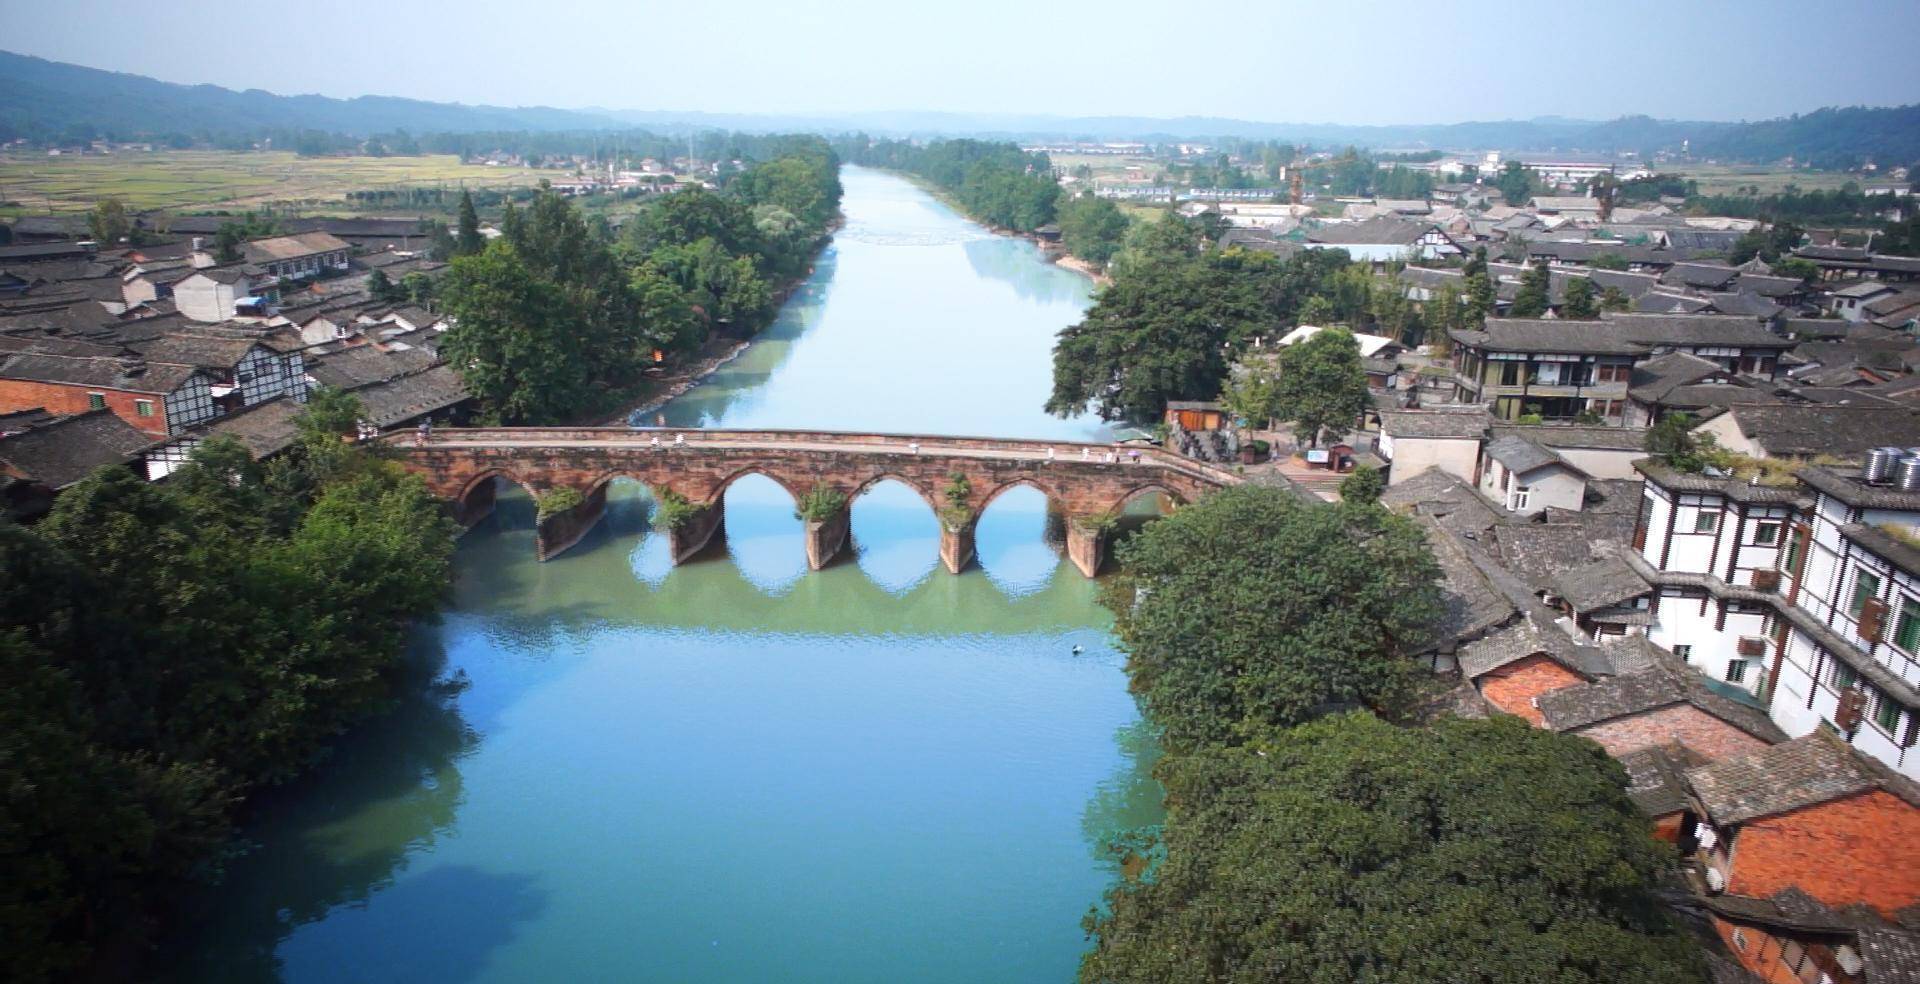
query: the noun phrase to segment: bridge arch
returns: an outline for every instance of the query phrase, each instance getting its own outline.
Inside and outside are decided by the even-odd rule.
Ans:
[[[1149,494],[1161,494],[1166,496],[1177,506],[1187,506],[1190,501],[1187,496],[1166,484],[1155,482],[1150,482],[1132,488],[1122,494],[1107,510],[1107,515],[1118,516],[1137,499]]]
[[[1051,504],[1062,502],[1062,497],[1058,489],[1050,487],[1038,479],[1030,476],[1020,476],[993,487],[980,502],[977,510],[979,515],[984,515],[993,502],[1003,494],[1016,488],[1024,486],[1039,491]]]
[[[882,471],[863,480],[849,493],[848,500],[850,504],[881,483],[891,481],[904,485],[915,492],[938,517],[942,504],[934,493],[923,487],[920,483],[897,472]]]
[[[726,491],[738,480],[753,474],[768,479],[787,493],[797,507],[806,493],[807,489],[796,488],[789,478],[768,467],[760,465],[749,465],[734,471],[715,483],[711,493],[705,501],[709,506],[723,501]]]
[[[537,501],[541,493],[538,487],[503,467],[492,467],[475,474],[466,481],[454,498],[456,505],[463,505],[469,502],[475,491],[484,484],[490,483],[495,479],[503,479],[525,491],[529,497]]]

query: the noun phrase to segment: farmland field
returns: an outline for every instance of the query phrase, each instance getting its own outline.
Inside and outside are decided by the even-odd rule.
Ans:
[[[1658,165],[1655,170],[1665,173],[1676,173],[1697,181],[1700,193],[1704,195],[1736,194],[1738,189],[1755,186],[1761,195],[1778,193],[1791,183],[1803,191],[1838,189],[1848,181],[1861,181],[1857,175],[1836,171],[1818,171],[1763,165],[1677,164]]]
[[[357,211],[344,197],[350,191],[465,184],[474,187],[532,186],[542,178],[560,178],[567,171],[464,164],[454,155],[406,157],[300,157],[290,152],[160,151],[60,157],[0,155],[0,203],[0,216],[83,211],[102,198],[117,196],[131,209],[214,210],[284,206],[327,206],[329,213],[342,214]]]

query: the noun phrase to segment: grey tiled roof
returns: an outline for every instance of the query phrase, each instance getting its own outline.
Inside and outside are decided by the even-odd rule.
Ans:
[[[1380,412],[1382,431],[1396,437],[1469,439],[1483,437],[1492,422],[1492,416],[1485,406],[1437,408]]]
[[[1515,608],[1476,566],[1468,552],[1471,548],[1431,517],[1420,517],[1428,542],[1442,573],[1441,594],[1443,617],[1435,632],[1435,648],[1446,652],[1462,641],[1472,639],[1505,622],[1515,614]]]
[[[1681,811],[1688,807],[1683,769],[1703,763],[1703,759],[1682,745],[1671,744],[1666,746],[1641,749],[1617,757],[1629,776],[1627,795],[1648,817],[1657,817]]]
[[[1686,703],[1747,733],[1769,742],[1783,741],[1785,736],[1763,710],[1721,695],[1708,688],[1702,677],[1670,654],[1660,650],[1654,667],[1588,684],[1570,687],[1541,695],[1537,702],[1548,727],[1557,731],[1575,730],[1615,719]]]
[[[1768,456],[1813,456],[1817,455],[1856,456],[1873,447],[1885,445],[1920,446],[1920,415],[1906,408],[1830,405],[1765,404],[1733,406],[1729,411],[1742,433],[1761,447]]]
[[[1649,593],[1652,588],[1618,555],[1610,555],[1580,566],[1562,571],[1550,581],[1554,594],[1567,601],[1577,612],[1588,613]]]
[[[1875,984],[1920,984],[1920,933],[1892,927],[1880,928],[1862,928],[1856,935],[1857,949],[1868,971],[1867,979]]]
[[[1715,361],[1684,352],[1669,352],[1663,356],[1654,356],[1634,368],[1634,374],[1626,392],[1638,400],[1662,400],[1672,388],[1726,374],[1726,369]]]
[[[1410,479],[1390,486],[1382,493],[1381,502],[1389,507],[1410,511],[1433,519],[1446,529],[1464,536],[1480,536],[1497,525],[1500,517],[1476,492],[1455,477],[1436,468],[1428,468]]]
[[[1583,658],[1574,640],[1558,627],[1550,624],[1543,626],[1530,617],[1525,617],[1508,626],[1463,646],[1457,657],[1462,677],[1473,680],[1532,655],[1545,655],[1583,675],[1591,677],[1589,662]]]
[[[1548,449],[1569,448],[1607,450],[1639,450],[1644,446],[1646,429],[1611,426],[1589,426],[1558,424],[1523,425],[1500,423],[1493,426],[1493,433],[1496,437],[1519,436]]]
[[[306,372],[319,384],[341,389],[351,389],[421,371],[433,364],[436,358],[430,353],[421,350],[381,351],[368,344],[344,349],[307,361]]]
[[[354,395],[360,399],[368,419],[377,426],[386,427],[426,414],[440,411],[468,400],[472,396],[454,369],[445,365],[438,365],[422,372],[367,386],[355,391]]]
[[[1573,523],[1516,523],[1502,525],[1493,532],[1494,546],[1501,563],[1536,590],[1547,588],[1560,572],[1587,563],[1591,558],[1591,541],[1585,526]]]
[[[1828,802],[1881,788],[1920,807],[1920,787],[1853,750],[1843,739],[1821,728],[1805,736],[1689,770],[1686,775],[1694,793],[1716,824],[1736,824]]]
[[[1525,438],[1509,434],[1486,444],[1485,454],[1504,465],[1515,474],[1524,474],[1551,465],[1560,465],[1575,471],[1579,471],[1553,452]]]
[[[124,464],[138,451],[154,444],[155,438],[142,433],[110,411],[103,408],[36,426],[10,437],[0,438],[0,473],[14,473],[56,489],[73,484],[101,465]]]

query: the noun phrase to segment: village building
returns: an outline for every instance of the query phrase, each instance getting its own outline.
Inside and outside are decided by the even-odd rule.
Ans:
[[[353,246],[328,232],[314,231],[251,241],[242,246],[242,256],[247,263],[262,270],[267,276],[282,279],[309,279],[328,274],[344,272],[349,269]]]

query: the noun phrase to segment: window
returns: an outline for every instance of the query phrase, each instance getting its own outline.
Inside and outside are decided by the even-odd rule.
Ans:
[[[135,400],[135,407],[137,416],[145,418],[154,416],[154,403],[150,400]]]
[[[94,410],[101,409],[106,407],[106,401],[103,393],[90,393],[87,394],[89,410]]]
[[[1508,497],[1508,508],[1512,511],[1521,511],[1527,508],[1530,495],[1530,486],[1519,485],[1514,487]]]
[[[1896,647],[1910,654],[1916,654],[1916,646],[1920,646],[1920,601],[1910,596],[1902,596],[1895,622],[1893,642]]]
[[[1781,524],[1777,522],[1762,521],[1756,524],[1754,532],[1754,544],[1770,547],[1778,542]]]
[[[1803,529],[1797,527],[1789,539],[1782,566],[1782,570],[1791,576],[1798,577],[1800,564],[1804,550],[1805,536]]]
[[[1750,662],[1745,659],[1734,659],[1729,661],[1725,674],[1725,681],[1737,684],[1743,682]]]
[[[1861,568],[1856,570],[1854,589],[1849,601],[1848,610],[1850,614],[1859,615],[1866,601],[1878,596],[1881,585],[1881,578],[1876,572]]]
[[[1719,513],[1702,508],[1696,512],[1694,527],[1694,532],[1698,534],[1712,534],[1717,532],[1719,521]]]
[[[1682,644],[1671,647],[1674,654],[1683,660],[1683,662],[1688,660],[1691,650],[1691,644]]]
[[[1833,663],[1833,670],[1830,677],[1830,681],[1836,690],[1845,690],[1856,686],[1860,680],[1860,675],[1854,668],[1835,659]]]
[[[1873,718],[1876,725],[1891,736],[1896,733],[1901,714],[1901,706],[1885,693],[1876,691]]]

